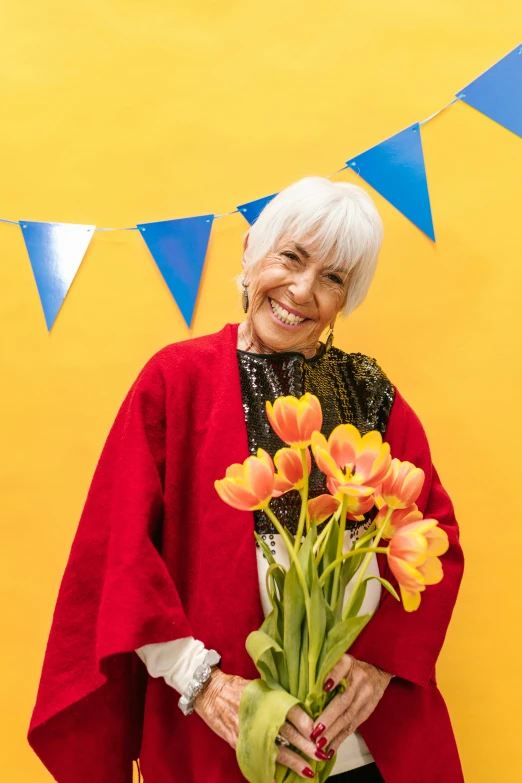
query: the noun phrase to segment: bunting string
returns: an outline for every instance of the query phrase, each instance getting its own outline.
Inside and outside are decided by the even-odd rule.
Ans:
[[[273,193],[217,215],[212,214],[120,227],[98,227],[91,225],[12,220],[0,217],[0,223],[16,225],[21,229],[35,279],[47,326],[50,331],[88,248],[94,232],[139,231],[161,273],[189,328],[192,322],[213,221],[239,213],[252,226],[262,210],[277,194]],[[522,43],[515,48],[458,93],[451,101],[422,121],[413,124],[353,158],[326,178],[330,179],[348,169],[354,171],[428,237],[435,242],[435,237],[420,128],[456,103],[463,102],[522,139]]]

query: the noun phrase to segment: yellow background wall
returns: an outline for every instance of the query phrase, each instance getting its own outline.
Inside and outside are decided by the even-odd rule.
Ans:
[[[1,3],[0,52],[0,215],[7,218],[93,223],[114,226],[234,209],[235,205],[273,192],[307,174],[330,174],[346,160],[445,105],[454,94],[517,45],[522,16],[519,0],[370,3],[298,0],[108,2],[104,0],[21,0]],[[339,347],[374,355],[424,421],[442,479],[455,501],[467,556],[466,578],[440,661],[440,683],[453,720],[468,783],[522,780],[520,692],[522,687],[520,565],[515,552],[519,477],[520,399],[522,143],[519,138],[459,102],[426,125],[422,131],[437,240],[434,244],[375,193],[387,233],[375,282],[365,305],[335,331]],[[13,783],[43,783],[51,778],[24,742],[58,586],[96,462],[118,407],[140,368],[155,351],[190,334],[138,232],[97,234],[49,336],[19,228],[0,224],[2,483],[2,642],[0,727],[3,777]],[[230,280],[239,270],[244,219],[237,214],[215,222],[191,336],[207,333],[241,317],[237,292]],[[339,176],[366,185],[347,171]]]

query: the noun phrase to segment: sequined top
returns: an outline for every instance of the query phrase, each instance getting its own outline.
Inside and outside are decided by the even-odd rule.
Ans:
[[[376,429],[384,436],[394,397],[394,387],[375,360],[359,353],[348,354],[334,347],[327,351],[322,343],[319,352],[309,359],[298,353],[253,354],[237,349],[243,404],[248,436],[249,452],[254,455],[260,446],[273,456],[284,444],[273,431],[268,422],[265,410],[265,401],[273,401],[280,395],[293,395],[299,397],[308,392],[315,394],[321,402],[323,413],[323,433],[328,437],[337,425],[343,423],[353,423],[362,434]],[[272,510],[292,533],[296,532],[300,506],[300,497],[298,491],[292,491],[270,502]],[[326,479],[313,462],[309,483],[309,496],[314,497],[327,492]],[[276,531],[263,511],[254,511],[256,532],[272,536]],[[354,536],[359,534],[359,525],[353,523]]]

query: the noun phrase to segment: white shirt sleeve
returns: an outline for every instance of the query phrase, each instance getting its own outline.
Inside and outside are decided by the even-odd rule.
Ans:
[[[163,643],[158,643],[142,646],[135,651],[145,665],[152,678],[164,677],[166,683],[181,694],[185,691],[189,683],[193,678],[194,671],[204,660],[207,650],[202,642],[191,636]]]

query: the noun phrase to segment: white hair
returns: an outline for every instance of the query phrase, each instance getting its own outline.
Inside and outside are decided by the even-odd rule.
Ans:
[[[349,275],[347,296],[344,312],[346,316],[362,303],[367,294],[374,275],[383,237],[383,224],[373,201],[367,192],[359,186],[349,183],[333,182],[323,177],[307,177],[285,188],[267,204],[249,231],[248,243],[244,255],[244,269],[252,268],[276,248],[282,238],[286,237],[298,243],[305,240],[314,242],[318,249],[319,259],[328,259],[328,265]],[[241,288],[243,280],[243,275],[239,275],[238,282]]]

